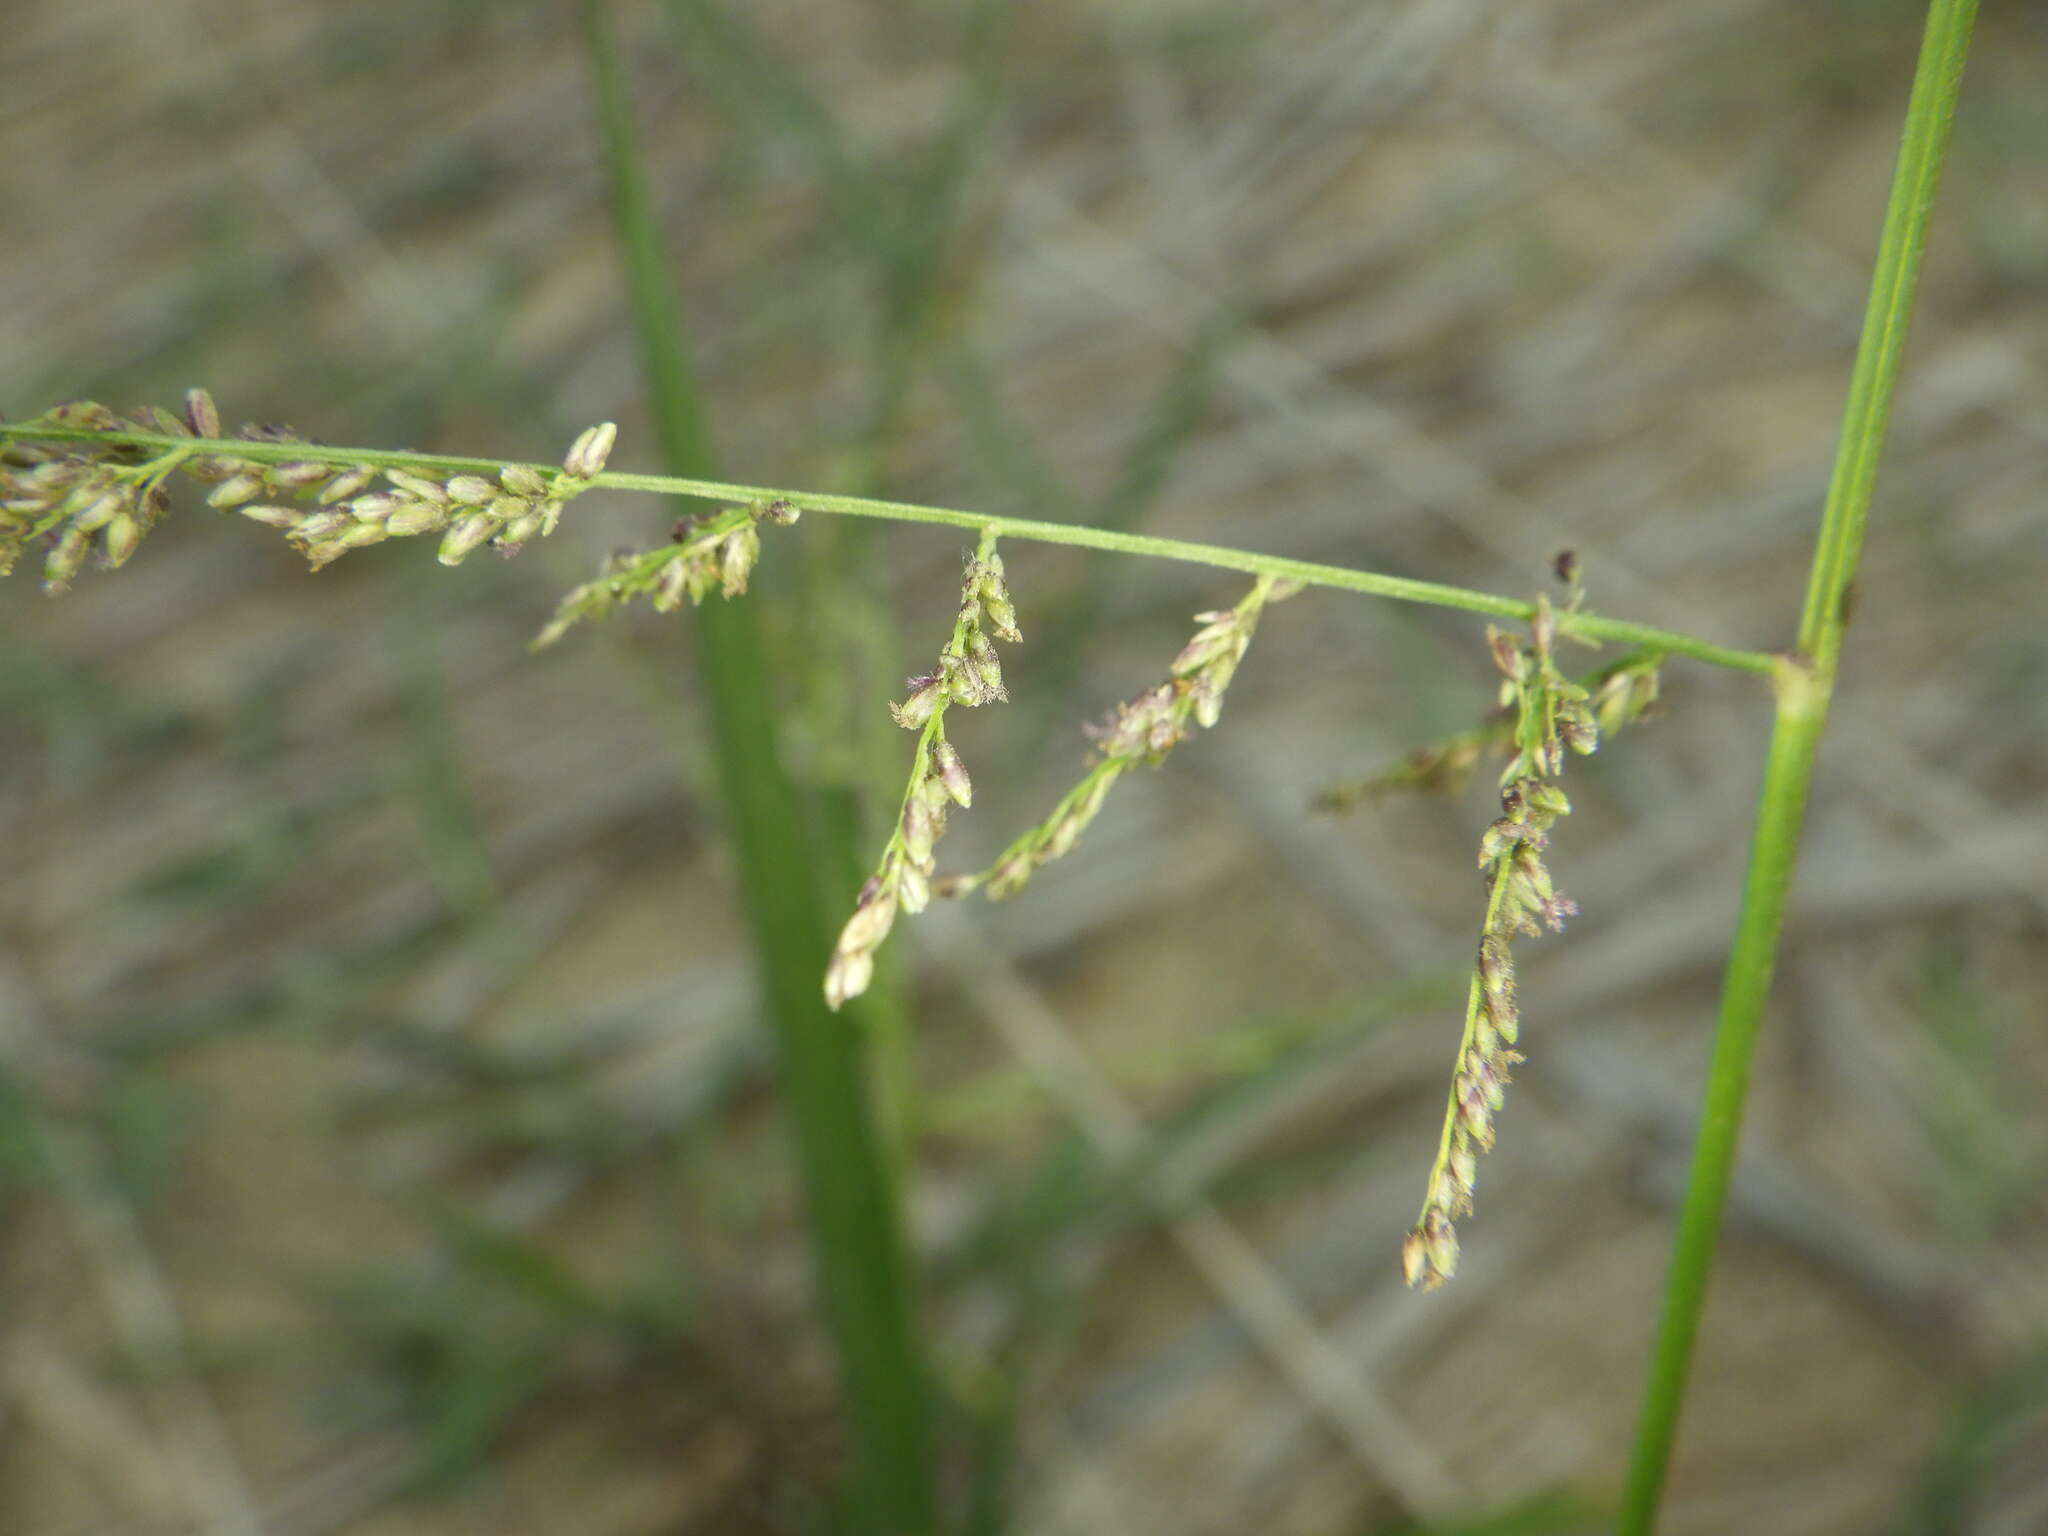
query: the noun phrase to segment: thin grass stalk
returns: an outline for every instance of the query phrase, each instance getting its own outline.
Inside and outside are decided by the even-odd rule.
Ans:
[[[1014,13],[1005,0],[977,0],[966,19],[968,64],[947,123],[927,164],[907,172],[859,152],[838,116],[759,34],[745,6],[678,0],[668,10],[701,77],[734,98],[735,115],[789,141],[809,163],[845,241],[873,268],[877,293],[867,420],[855,448],[854,489],[870,495],[883,490],[922,353],[935,328],[946,292],[942,270],[974,167],[1002,97],[1000,41]],[[912,1015],[901,957],[891,949],[883,953],[853,1016],[870,1043],[871,1078],[886,1145],[900,1170],[913,1154],[917,1099]],[[818,795],[820,844],[849,891],[860,885],[878,830],[861,786],[889,783],[897,773],[897,733],[876,713],[855,712],[839,726],[852,746],[853,773]],[[844,593],[882,591],[887,573],[872,528],[856,524],[828,530],[805,545],[811,579]],[[871,601],[859,608],[861,633],[845,658],[856,674],[872,674],[877,658],[900,650],[887,609]]]
[[[1724,989],[1694,1155],[1680,1219],[1618,1527],[1621,1536],[1647,1536],[1655,1529],[1737,1150],[1754,1051],[1770,988],[1818,744],[1827,716],[1877,468],[1911,314],[1933,199],[1938,183],[1977,7],[1976,0],[1932,0],[1926,25],[1801,622],[1797,652],[1782,661],[1774,676],[1776,709],[1742,903],[1725,973]]]
[[[1534,602],[1473,589],[1233,547],[1093,527],[835,493],[766,487],[687,476],[606,471],[589,479],[586,486],[742,504],[784,501],[805,512],[992,531],[1003,540],[1041,543],[1191,563],[1318,587],[1526,622],[1535,616]],[[258,464],[304,459],[441,473],[497,474],[506,465],[504,459],[303,443],[277,443],[40,423],[19,433],[40,442],[100,442],[178,450],[186,454],[223,453]],[[1579,609],[1556,613],[1559,634],[1598,643],[1615,643],[1766,677],[1778,668],[1775,653],[1721,645],[1701,637]]]
[[[808,162],[846,243],[870,261],[884,265],[892,249],[886,212],[897,185],[892,177],[866,164],[838,118],[758,32],[750,9],[715,0],[676,0],[666,8],[678,41],[677,60],[707,92],[722,97],[735,123],[757,138],[785,140]],[[850,747],[851,762],[811,786],[818,863],[830,874],[831,900],[859,888],[876,835],[863,786],[888,783],[895,773],[894,734],[869,712],[848,709],[841,717],[814,719],[813,729]],[[876,659],[895,650],[888,613],[869,595],[882,589],[871,538],[830,526],[804,544],[800,558],[806,603],[837,616],[829,642],[859,696],[866,686],[883,687]],[[910,1162],[914,1073],[910,1019],[901,963],[893,949],[881,956],[870,988],[854,1003],[850,1020],[866,1037],[869,1084],[893,1174],[900,1179]],[[869,433],[858,450],[857,489],[876,489],[871,468],[884,457]],[[894,350],[885,336],[866,349],[877,365]],[[804,702],[817,715],[822,701],[814,694]],[[827,710],[845,708],[835,688]]]
[[[695,609],[719,771],[729,810],[768,1017],[776,1032],[809,1210],[811,1237],[827,1323],[835,1344],[856,1474],[854,1501],[863,1527],[882,1536],[919,1536],[935,1527],[929,1453],[928,1400],[916,1345],[897,1198],[872,1118],[861,1034],[827,1010],[816,986],[831,947],[795,787],[784,770],[773,721],[761,630],[750,604],[709,604]],[[712,458],[701,400],[682,346],[683,333],[650,206],[605,1],[586,0],[582,8],[643,364],[665,457],[678,473],[705,472]]]

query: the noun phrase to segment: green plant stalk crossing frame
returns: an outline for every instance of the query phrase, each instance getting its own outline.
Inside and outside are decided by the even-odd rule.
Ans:
[[[1866,521],[1933,205],[1977,7],[1976,0],[1932,0],[1927,20],[1801,622],[1798,655],[1784,660],[1774,674],[1776,709],[1740,912],[1729,956],[1698,1136],[1682,1210],[1617,1530],[1621,1536],[1650,1536],[1657,1519],[1736,1154],[1755,1046],[1770,988],[1816,754],[1830,703]]]
[[[869,1103],[863,1034],[828,1011],[816,985],[831,945],[812,859],[804,843],[798,791],[782,765],[758,613],[751,605],[714,603],[695,609],[719,772],[733,828],[768,1017],[775,1028],[809,1212],[810,1231],[825,1316],[837,1353],[855,1469],[853,1501],[861,1527],[877,1536],[923,1536],[936,1526],[929,1430],[930,1403],[917,1346],[897,1195]],[[582,10],[635,321],[664,458],[677,469],[703,470],[712,460],[709,436],[642,171],[606,0],[585,0]]]

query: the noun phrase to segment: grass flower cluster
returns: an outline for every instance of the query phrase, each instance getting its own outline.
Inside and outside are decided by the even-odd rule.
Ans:
[[[145,406],[131,422],[95,402],[70,402],[11,429],[0,449],[0,573],[10,573],[32,544],[47,543],[42,574],[46,591],[62,592],[91,560],[110,570],[124,565],[171,505],[165,482],[181,462],[178,454],[144,454],[115,445],[61,446],[34,440],[34,428],[46,426],[110,430],[125,427],[180,436],[217,435],[218,421],[210,399],[196,390],[188,399],[185,419]]]
[[[571,590],[559,603],[555,615],[530,644],[535,651],[550,646],[580,621],[602,617],[635,598],[648,597],[657,613],[679,610],[685,598],[695,606],[715,588],[726,599],[744,594],[760,549],[760,524],[789,525],[798,521],[802,510],[786,499],[772,497],[702,517],[679,519],[669,546],[647,551],[623,550],[610,555],[600,576]]]
[[[1555,781],[1562,774],[1566,745],[1583,754],[1598,747],[1597,729],[1583,691],[1558,674],[1550,654],[1555,631],[1546,604],[1541,606],[1528,645],[1489,625],[1490,654],[1503,674],[1502,703],[1514,709],[1516,751],[1501,774],[1501,815],[1483,834],[1479,860],[1486,877],[1487,903],[1445,1122],[1422,1213],[1402,1245],[1402,1267],[1409,1284],[1434,1289],[1455,1274],[1459,1253],[1455,1221],[1472,1210],[1479,1154],[1495,1144],[1494,1116],[1503,1104],[1520,1033],[1511,942],[1513,935],[1561,929],[1578,907],[1556,889],[1542,857],[1551,825],[1571,808]]]
[[[1513,711],[1504,705],[1481,725],[1443,737],[1413,749],[1392,765],[1367,776],[1335,782],[1314,795],[1313,809],[1328,813],[1345,813],[1398,794],[1410,792],[1451,795],[1460,793],[1491,748],[1508,746],[1514,740],[1518,723]],[[1604,735],[1654,711],[1658,700],[1662,652],[1640,649],[1577,679],[1593,698],[1594,713]]]
[[[488,543],[508,552],[554,529],[563,505],[599,477],[616,435],[609,423],[583,432],[556,471],[522,464],[438,474],[432,462],[375,463],[402,456],[320,448],[279,427],[248,426],[224,443],[211,397],[192,390],[181,418],[148,407],[126,420],[97,404],[74,404],[2,429],[0,555],[8,565],[32,539],[47,541],[46,584],[58,590],[93,556],[119,566],[170,504],[164,482],[177,471],[208,487],[207,503],[284,531],[318,569],[346,552],[387,538],[439,532],[441,561],[451,565]],[[1419,750],[1389,772],[1324,792],[1317,805],[1339,810],[1397,788],[1455,788],[1496,743],[1511,751],[1500,778],[1502,813],[1481,839],[1487,901],[1447,1113],[1421,1216],[1401,1247],[1409,1283],[1430,1290],[1454,1275],[1458,1261],[1457,1221],[1472,1210],[1478,1155],[1491,1148],[1521,1034],[1512,939],[1561,928],[1577,907],[1556,889],[1544,860],[1551,828],[1571,807],[1558,783],[1568,751],[1583,753],[1657,704],[1663,646],[1647,645],[1578,681],[1564,675],[1554,657],[1560,638],[1591,639],[1575,557],[1557,563],[1570,594],[1560,608],[1538,598],[1525,641],[1489,625],[1489,648],[1503,679],[1495,718]],[[997,542],[1015,521],[987,518],[968,562],[953,630],[932,672],[907,679],[907,696],[889,706],[896,723],[918,733],[908,781],[886,846],[826,960],[823,997],[834,1011],[869,988],[878,951],[900,915],[921,912],[934,896],[1008,898],[1076,845],[1123,774],[1160,763],[1195,730],[1213,727],[1266,607],[1301,590],[1298,562],[1274,561],[1235,606],[1203,613],[1161,682],[1124,702],[1092,728],[1094,762],[1046,816],[979,872],[937,877],[935,852],[951,811],[971,805],[971,777],[945,729],[948,711],[1008,698],[994,641],[1022,641]],[[769,492],[678,523],[668,546],[612,554],[599,576],[567,593],[532,647],[550,646],[574,626],[644,598],[659,612],[744,593],[761,548],[760,526],[795,524],[801,511],[793,496]],[[844,498],[803,498],[841,511]],[[121,442],[149,433],[169,443]]]
[[[440,533],[439,559],[451,567],[487,544],[508,555],[555,530],[563,507],[601,473],[617,434],[613,423],[597,425],[579,435],[556,472],[513,463],[491,474],[465,473],[438,478],[399,466],[337,461],[286,427],[246,423],[235,439],[268,447],[304,444],[304,457],[247,456],[221,446],[221,418],[210,394],[196,388],[187,392],[182,415],[145,405],[125,418],[97,402],[71,402],[26,422],[8,424],[0,451],[0,575],[10,571],[30,544],[47,540],[43,569],[45,589],[60,592],[92,561],[109,570],[123,566],[171,505],[166,482],[177,473],[208,487],[207,504],[282,531],[317,570],[348,552],[396,537]],[[100,433],[152,434],[192,443],[151,448],[102,439],[81,441],[74,428]],[[66,430],[61,438],[39,437],[39,429]]]
[[[889,705],[897,725],[919,731],[906,790],[879,866],[865,883],[833,949],[824,981],[825,998],[834,1011],[866,990],[873,976],[875,952],[891,931],[898,913],[920,913],[931,901],[936,844],[945,832],[949,805],[967,809],[972,800],[972,783],[960,755],[945,735],[945,715],[954,704],[970,707],[1008,700],[991,634],[1013,644],[1022,641],[993,532],[985,532],[966,570],[958,615],[935,672],[908,678],[906,701]]]
[[[1299,592],[1300,584],[1262,575],[1236,607],[1196,615],[1200,628],[1171,663],[1167,680],[1118,706],[1109,719],[1089,731],[1096,743],[1097,760],[1079,783],[1063,797],[1044,821],[1015,840],[987,869],[975,874],[950,877],[937,885],[938,894],[955,897],[983,888],[991,899],[1001,899],[1020,891],[1039,867],[1066,854],[1097,815],[1117,779],[1140,765],[1156,766],[1196,727],[1209,728],[1219,720],[1223,697],[1251,641],[1264,606]]]
[[[1479,854],[1488,897],[1443,1130],[1420,1218],[1401,1245],[1402,1270],[1410,1285],[1432,1290],[1455,1274],[1459,1253],[1455,1221],[1472,1211],[1479,1155],[1495,1144],[1495,1116],[1504,1102],[1521,1030],[1512,942],[1516,936],[1561,930],[1578,906],[1557,889],[1544,859],[1552,826],[1572,809],[1558,783],[1568,754],[1596,751],[1603,734],[1639,718],[1659,697],[1655,659],[1638,658],[1609,673],[1596,691],[1565,676],[1556,663],[1557,619],[1548,601],[1539,599],[1526,643],[1489,625],[1489,650],[1503,678],[1499,700],[1512,719],[1512,753],[1500,776],[1502,814],[1485,830]],[[1562,556],[1560,566],[1578,600],[1576,563]]]

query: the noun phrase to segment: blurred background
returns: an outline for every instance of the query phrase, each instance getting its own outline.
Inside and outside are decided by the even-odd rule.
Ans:
[[[126,569],[46,602],[26,564],[0,596],[0,1529],[22,1535],[829,1532],[845,1449],[769,1037],[760,1024],[687,623],[641,612],[526,654],[554,599],[616,545],[659,541],[675,511],[651,498],[594,493],[519,560],[441,569],[419,543],[380,545],[315,576],[270,532],[187,500]],[[1895,0],[1537,0],[1500,13],[1469,0],[634,1],[615,8],[655,193],[727,477],[1129,527],[1529,595],[1573,547],[1598,610],[1763,649],[1791,639],[1923,11]],[[1411,1295],[1396,1264],[1434,1150],[1482,900],[1472,865],[1490,784],[1318,817],[1313,796],[1480,718],[1494,690],[1480,622],[1317,591],[1269,611],[1219,727],[1120,787],[1080,848],[1009,903],[939,909],[897,930],[916,1024],[897,1126],[950,1530],[1021,1533],[1595,1531],[1626,1463],[1769,720],[1753,679],[1673,664],[1664,714],[1577,763],[1550,864],[1584,916],[1522,950],[1525,1053],[1450,1288]],[[2048,12],[1987,5],[1971,63],[1671,1495],[1672,1533],[2048,1531],[2048,642],[2038,618],[2048,565]],[[622,423],[612,468],[655,469],[576,13],[550,4],[13,0],[0,40],[0,416],[80,397],[170,405],[203,383],[229,421],[286,422],[323,441],[551,461],[591,421]],[[1011,546],[1013,703],[953,719],[978,794],[941,849],[941,869],[972,869],[1042,815],[1087,762],[1082,724],[1160,678],[1199,610],[1235,602],[1241,580],[1196,568]],[[817,517],[769,534],[757,588],[796,772],[893,806],[910,747],[883,707],[949,634],[964,536],[893,527],[856,546]]]

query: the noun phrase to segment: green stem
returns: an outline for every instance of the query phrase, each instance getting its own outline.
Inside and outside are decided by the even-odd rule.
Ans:
[[[1775,675],[1777,704],[1742,903],[1727,964],[1722,1002],[1696,1143],[1617,1529],[1621,1536],[1648,1536],[1655,1528],[1736,1154],[1751,1065],[1771,982],[1818,744],[1827,716],[1875,477],[1913,302],[1922,253],[1977,6],[1975,0],[1932,0],[1886,216],[1799,633],[1802,656],[1782,662]]]
[[[1932,0],[1874,273],[1799,632],[1799,647],[1832,680],[1859,556],[1914,299],[1932,204],[1941,174],[1977,8],[1977,0]]]
[[[1091,527],[847,495],[799,491],[680,476],[606,472],[591,482],[594,487],[722,501],[786,500],[808,512],[992,531],[997,537],[1186,562],[1322,587],[1528,622],[1535,612],[1532,602],[1454,586],[1234,548]],[[0,439],[15,437],[30,441],[92,441],[148,447],[178,447],[263,462],[304,459],[405,468],[423,472],[497,474],[505,461],[401,451],[183,438],[164,435],[24,423],[0,428]],[[1753,674],[1770,675],[1778,662],[1774,653],[1726,647],[1686,634],[1578,610],[1556,612],[1558,632],[1585,640],[1647,648]]]
[[[810,1233],[826,1318],[836,1346],[856,1474],[855,1501],[864,1529],[880,1536],[922,1536],[936,1526],[930,1471],[928,1400],[912,1326],[910,1288],[895,1192],[869,1108],[862,1034],[827,1010],[817,986],[831,948],[796,788],[782,764],[758,614],[752,605],[715,603],[695,609],[719,770],[737,847],[749,921],[769,1019],[776,1032],[810,1216]],[[703,471],[712,454],[640,162],[605,0],[584,0],[584,17],[637,330],[665,457],[675,469]]]

